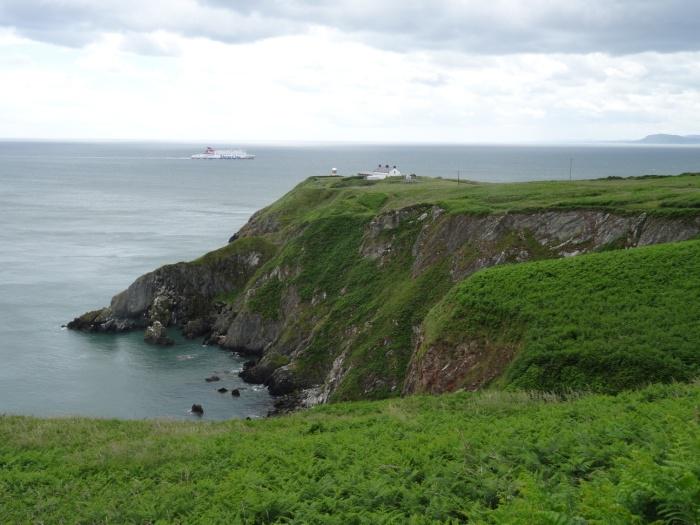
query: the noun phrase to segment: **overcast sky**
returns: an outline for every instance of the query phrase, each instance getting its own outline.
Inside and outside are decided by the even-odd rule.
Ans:
[[[493,142],[605,140],[640,137],[653,132],[700,133],[700,0],[428,0],[235,0],[0,0],[0,138],[56,138],[250,141]]]

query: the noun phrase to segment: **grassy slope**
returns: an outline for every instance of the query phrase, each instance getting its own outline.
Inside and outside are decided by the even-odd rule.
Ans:
[[[498,347],[520,347],[519,352],[500,383],[522,388],[615,391],[657,381],[686,380],[700,374],[700,305],[696,299],[700,296],[700,241],[684,242],[492,268],[479,272],[456,286],[427,316],[425,348],[442,342],[449,348],[467,339],[487,341]]]
[[[0,523],[15,523],[415,523],[459,522],[552,524],[557,523],[671,523],[693,523],[700,519],[700,384],[657,386],[612,397],[597,395],[562,401],[550,396],[490,392],[332,405],[272,420],[213,423],[0,417]]]
[[[686,174],[681,176],[574,181],[544,181],[520,183],[457,183],[451,180],[422,178],[415,184],[406,184],[399,180],[391,180],[371,182],[356,178],[313,177],[300,184],[291,192],[266,209],[268,213],[276,214],[283,224],[298,224],[325,216],[341,214],[361,215],[377,211],[384,211],[416,205],[438,204],[452,212],[483,213],[526,211],[546,209],[597,208],[621,212],[647,212],[660,215],[698,215],[700,206],[700,175]]]
[[[458,185],[455,181],[427,179],[411,184],[395,181],[369,182],[356,178],[315,177],[308,179],[261,213],[261,219],[271,219],[280,226],[276,233],[266,234],[266,241],[257,238],[256,243],[275,241],[281,248],[251,281],[258,289],[245,307],[270,319],[280,318],[280,300],[291,285],[295,287],[305,307],[299,310],[300,320],[281,339],[297,337],[301,327],[313,327],[314,335],[303,357],[294,364],[299,376],[310,384],[320,382],[340,350],[339,343],[351,329],[356,333],[348,360],[351,371],[334,394],[334,400],[387,397],[399,393],[412,350],[411,337],[413,327],[419,325],[429,310],[452,286],[446,266],[437,264],[418,279],[412,278],[410,249],[420,229],[418,221],[403,221],[400,227],[387,233],[392,240],[393,255],[383,267],[359,255],[359,249],[366,226],[373,217],[388,210],[415,206],[425,210],[436,203],[451,212],[483,213],[542,209],[603,208],[625,213],[644,211],[652,214],[697,216],[700,212],[700,176],[686,175],[674,177],[564,182],[538,182],[505,184],[465,183]],[[286,277],[265,282],[257,280],[278,267],[290,269]],[[242,239],[222,249],[222,253],[235,249],[238,243],[254,241]],[[231,294],[228,299],[233,301],[241,295]],[[207,258],[218,257],[217,251]]]

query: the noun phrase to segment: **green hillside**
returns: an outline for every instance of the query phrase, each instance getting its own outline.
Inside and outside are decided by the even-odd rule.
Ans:
[[[502,253],[506,262],[515,262],[517,253],[525,251],[530,260],[555,258],[557,254],[534,239],[525,227],[490,244],[475,240],[457,249],[435,248],[436,256],[420,271],[416,271],[416,243],[427,227],[421,220],[437,206],[449,216],[486,216],[493,213],[602,209],[624,215],[643,212],[651,216],[695,219],[700,212],[700,177],[690,174],[680,176],[500,184],[468,183],[435,179],[422,179],[409,185],[400,180],[371,182],[359,178],[311,177],[254,218],[253,234],[279,245],[279,250],[255,275],[244,292],[250,299],[242,302],[240,293],[222,297],[240,310],[258,314],[274,322],[288,317],[289,294],[301,300],[294,310],[293,321],[285,321],[283,332],[262,364],[271,369],[292,362],[289,368],[298,387],[322,383],[335,359],[345,351],[344,364],[349,370],[333,393],[331,400],[382,398],[400,393],[414,349],[414,332],[429,311],[454,285],[453,269]],[[368,240],[368,224],[377,217],[385,217],[393,209],[403,217],[397,224]],[[686,378],[690,371],[656,370],[656,361],[634,365],[654,369],[653,379]],[[379,264],[362,252],[373,243],[391,246]],[[444,228],[434,228],[433,238],[454,234],[459,225],[451,226],[443,216],[435,221]],[[208,257],[221,257],[238,248],[237,243],[253,241],[244,237]],[[571,388],[605,389],[576,379]],[[606,389],[615,390],[634,381],[620,379],[619,383]],[[295,350],[300,339],[306,341],[303,351]],[[352,346],[347,350],[340,348],[342,339]],[[530,388],[537,388],[535,379],[526,384]],[[539,385],[549,388],[556,380]],[[632,336],[632,345],[642,344]]]
[[[439,205],[453,213],[490,213],[530,211],[548,209],[602,209],[621,212],[645,211],[657,215],[697,215],[700,205],[700,174],[693,173],[674,176],[658,176],[569,181],[543,181],[516,183],[482,183],[444,179],[419,178],[417,183],[407,184],[400,180],[368,181],[358,177],[339,178],[331,177],[311,177],[265,210],[265,214],[278,216],[285,223],[296,223],[334,214],[367,214],[419,205]]]
[[[278,419],[208,423],[0,417],[0,523],[230,523],[369,524],[486,523],[570,524],[697,523],[700,517],[700,384],[687,385],[656,386],[611,397],[596,395],[563,400],[551,395],[485,392],[330,405]]]
[[[494,353],[515,348],[515,357],[498,384],[525,389],[618,391],[652,382],[690,379],[700,374],[700,289],[700,241],[677,243],[491,268],[481,271],[456,286],[428,315],[425,322],[426,336],[419,354],[430,347],[449,349],[470,340]],[[483,363],[500,362],[494,355],[486,355]],[[477,369],[464,378],[465,383],[484,370]]]

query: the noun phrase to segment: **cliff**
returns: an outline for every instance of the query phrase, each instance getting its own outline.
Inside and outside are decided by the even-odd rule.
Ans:
[[[143,276],[111,300],[110,306],[75,318],[69,328],[107,332],[142,329],[157,322],[184,330],[184,334],[254,357],[256,362],[242,373],[247,381],[267,384],[273,394],[294,394],[299,403],[308,405],[337,400],[384,397],[419,391],[441,392],[461,388],[474,389],[505,378],[526,342],[523,330],[505,339],[497,336],[471,337],[472,324],[461,323],[462,333],[454,335],[445,319],[463,319],[467,314],[448,305],[474,274],[489,267],[568,257],[691,239],[700,233],[700,177],[689,174],[676,177],[510,184],[477,184],[423,178],[412,184],[395,181],[370,182],[356,178],[318,177],[308,179],[277,202],[255,214],[228,245],[191,262],[166,266]],[[539,359],[539,377],[548,377],[547,361]],[[562,388],[567,380],[566,373],[546,387]],[[599,389],[615,390],[603,380]],[[521,384],[536,388],[535,380]],[[452,314],[438,316],[433,309]],[[613,387],[630,386],[623,381]]]

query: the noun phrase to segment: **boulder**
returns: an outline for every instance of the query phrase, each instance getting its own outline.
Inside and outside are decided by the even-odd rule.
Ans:
[[[159,322],[166,326],[170,323],[173,305],[171,300],[168,296],[162,295],[156,295],[150,307],[147,312],[147,317],[151,323]]]
[[[159,321],[155,321],[151,326],[147,327],[144,336],[144,341],[151,344],[160,345],[173,345],[175,341],[168,336],[166,327]]]
[[[199,416],[203,415],[204,411],[202,405],[198,404],[193,404],[190,411],[193,414],[199,415]]]
[[[240,390],[238,389],[232,389],[231,391],[231,395],[234,397],[240,397]]]
[[[257,384],[264,384],[271,376],[274,369],[263,365],[254,364],[251,366],[244,365],[243,370],[238,374],[246,383]]]
[[[288,366],[282,366],[284,367],[277,368],[266,382],[270,395],[279,396],[289,394],[301,387],[297,382],[295,375],[291,368]]]
[[[224,393],[228,392],[228,389],[224,387],[220,387],[222,388],[219,388],[216,390],[220,393]]]
[[[220,377],[215,375],[213,375],[211,376],[206,378],[205,381],[208,382],[215,382],[220,380]]]

